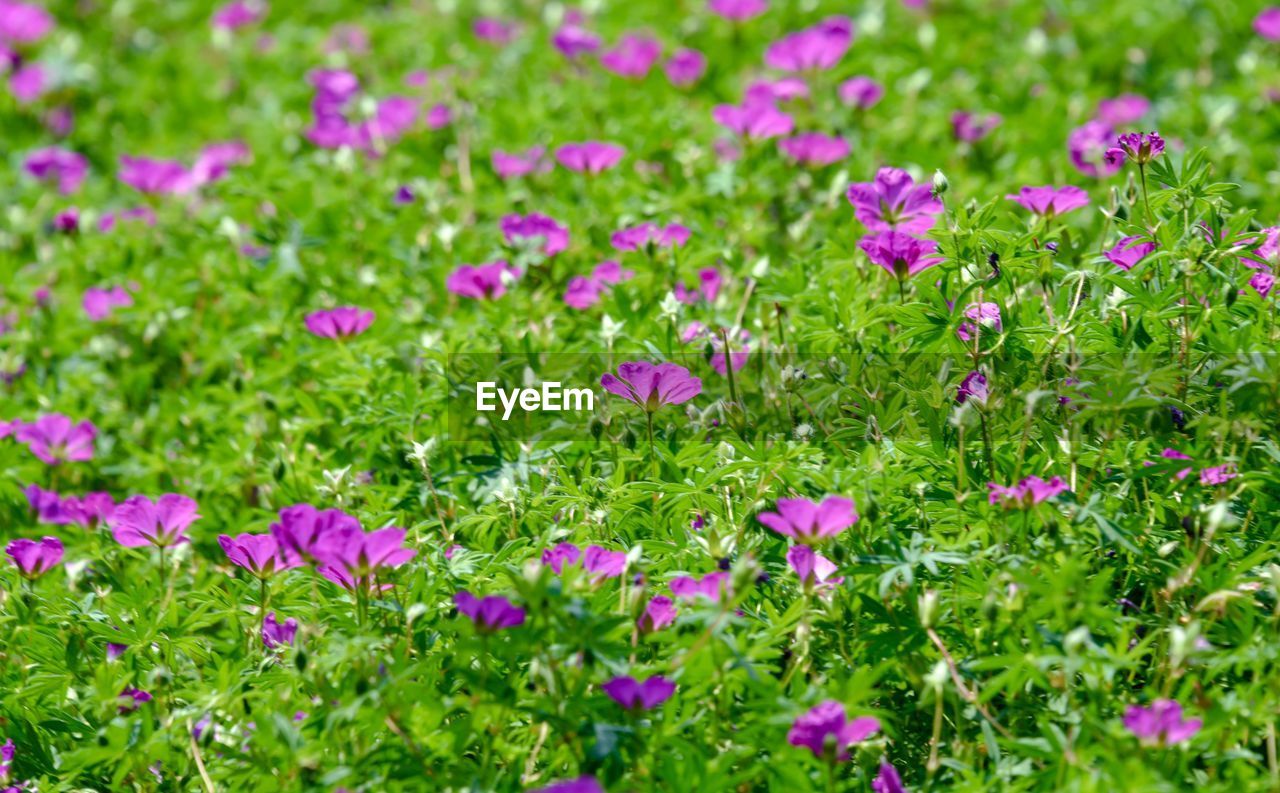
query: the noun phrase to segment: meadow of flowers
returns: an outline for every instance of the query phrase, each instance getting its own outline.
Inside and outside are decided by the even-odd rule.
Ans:
[[[629,0],[232,1],[0,0],[0,191],[0,791],[559,791],[1280,791],[1280,378],[1275,277],[1280,255],[1280,7],[1198,0]],[[591,390],[593,405],[575,412],[475,413],[481,376],[511,387],[553,381]]]

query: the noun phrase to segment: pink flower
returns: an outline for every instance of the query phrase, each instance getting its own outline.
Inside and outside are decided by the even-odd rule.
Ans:
[[[1002,325],[999,304],[992,302],[984,302],[980,303],[972,303],[967,306],[964,313],[969,321],[963,322],[957,327],[957,335],[964,341],[969,341],[978,335],[979,327],[993,329],[998,335],[1002,330]]]
[[[61,541],[55,537],[45,536],[41,540],[21,539],[14,540],[7,545],[5,551],[22,577],[31,580],[38,579],[62,561],[64,550]]]
[[[11,0],[3,0],[0,4],[0,42],[31,43],[43,38],[54,26],[54,19],[46,10],[39,5]]]
[[[840,99],[845,105],[852,106],[862,109],[869,109],[878,103],[884,95],[885,91],[882,85],[869,77],[863,76],[855,76],[840,84],[838,91]]]
[[[971,398],[979,404],[985,404],[989,395],[987,378],[980,372],[972,370],[965,378],[958,387],[956,399],[957,404],[964,404]]]
[[[44,67],[37,63],[21,65],[9,75],[9,89],[16,100],[21,104],[29,104],[34,102],[42,96],[49,88],[49,76]]]
[[[984,138],[1002,122],[1002,118],[999,114],[991,113],[983,115],[965,111],[958,111],[952,114],[951,119],[953,134],[958,141],[967,142],[975,142]]]
[[[643,684],[629,676],[616,677],[604,683],[601,687],[606,694],[625,709],[634,711],[651,709],[664,702],[674,694],[677,685],[661,676],[650,676]]]
[[[490,17],[480,17],[474,22],[472,27],[473,33],[477,38],[488,43],[500,45],[508,44],[515,40],[519,29],[516,23],[506,20]]]
[[[1133,705],[1127,707],[1123,721],[1125,728],[1147,745],[1173,745],[1190,740],[1200,729],[1203,723],[1201,719],[1183,719],[1181,705],[1173,700],[1157,699],[1148,707]]]
[[[741,105],[718,105],[713,110],[713,120],[738,135],[753,140],[763,140],[789,134],[794,129],[794,121],[790,115],[782,112],[769,102],[749,101]]]
[[[531,213],[525,216],[510,213],[500,220],[500,228],[508,245],[518,247],[528,239],[538,243],[537,247],[545,256],[553,256],[567,248],[569,241],[569,229],[548,216],[537,213]]]
[[[375,587],[377,577],[383,570],[402,566],[417,554],[416,549],[403,547],[406,533],[404,529],[392,526],[367,533],[354,525],[330,530],[319,537],[311,549],[319,564],[318,571],[321,575],[347,589],[353,591],[359,588],[371,589]]]
[[[728,360],[726,360],[724,339],[717,334],[710,335],[710,341],[713,351],[710,361],[712,368],[722,376],[727,376],[728,370],[728,364],[732,364],[734,373],[741,370],[749,360],[750,352],[748,345],[751,335],[744,329],[740,329],[737,340],[740,344],[730,344],[731,351]]]
[[[622,77],[633,79],[642,79],[647,76],[652,67],[661,56],[661,44],[655,39],[648,36],[631,33],[625,33],[614,47],[601,53],[600,62],[605,69]]]
[[[1033,213],[1047,218],[1051,218],[1088,205],[1089,201],[1088,194],[1080,188],[1073,186],[1056,187],[1052,186],[1042,186],[1038,187],[1022,187],[1018,194],[1010,194],[1005,197],[1016,202]]]
[[[1228,463],[1223,465],[1205,468],[1200,471],[1199,476],[1200,485],[1222,485],[1238,476],[1234,463]]]
[[[847,191],[847,199],[854,208],[857,219],[871,231],[897,231],[913,234],[923,233],[934,225],[934,216],[943,211],[943,205],[933,194],[931,184],[917,184],[905,170],[894,168],[880,168],[872,182],[852,184]]]
[[[554,154],[560,164],[569,170],[597,174],[614,167],[625,154],[626,149],[615,144],[592,141],[566,144],[559,147]]]
[[[689,287],[682,283],[677,283],[673,288],[673,294],[680,302],[691,305],[703,300],[709,303],[714,302],[722,285],[722,278],[718,270],[714,268],[704,268],[698,272],[699,283],[694,287]]]
[[[362,334],[370,327],[375,318],[375,313],[352,306],[343,306],[309,313],[305,318],[305,324],[308,331],[317,336],[331,339],[346,338]]]
[[[708,6],[709,10],[727,20],[739,22],[748,20],[765,13],[768,9],[768,0],[708,0]]]
[[[212,19],[212,27],[221,29],[234,30],[250,25],[259,21],[264,17],[267,9],[265,3],[257,2],[250,0],[234,0],[216,11]]]
[[[1270,41],[1280,41],[1280,7],[1271,6],[1262,10],[1255,18],[1253,22],[1253,29],[1261,37]]]
[[[40,417],[35,423],[24,423],[16,428],[15,437],[19,442],[27,445],[32,454],[50,466],[65,462],[80,462],[92,459],[94,452],[94,440],[98,429],[88,420],[75,423],[63,414],[51,414]]]
[[[594,52],[599,49],[601,42],[600,37],[578,24],[568,23],[559,28],[553,36],[552,42],[556,49],[569,59],[575,59],[583,54]]]
[[[793,100],[810,96],[809,87],[801,77],[784,77],[773,80],[758,80],[751,83],[744,93],[744,104],[772,104],[776,102],[787,102]]]
[[[869,738],[880,730],[880,723],[875,717],[864,717],[848,720],[843,704],[829,699],[819,704],[797,718],[788,734],[788,742],[794,746],[808,748],[818,759],[837,760],[847,760],[849,756],[848,747]],[[828,747],[829,742],[834,748],[834,757],[830,753]]]
[[[1249,284],[1257,293],[1261,297],[1266,299],[1275,282],[1275,278],[1271,273],[1263,271],[1257,271],[1250,279]]]
[[[545,149],[541,147],[534,147],[521,153],[509,153],[502,150],[494,150],[491,155],[491,160],[495,173],[502,179],[509,179],[537,172],[544,172],[551,169],[551,165],[544,160]]]
[[[779,140],[778,146],[785,154],[798,163],[816,166],[826,166],[848,157],[850,150],[849,142],[840,137],[828,136],[821,133],[811,132]]]
[[[777,512],[765,512],[758,515],[760,523],[781,534],[806,544],[813,544],[838,535],[859,520],[853,500],[838,496],[828,496],[820,504],[804,498],[782,498],[776,502]]]
[[[199,518],[197,503],[189,497],[177,494],[165,494],[153,502],[149,497],[138,495],[130,497],[117,507],[109,522],[116,541],[126,547],[140,547],[148,545],[166,547],[189,541],[185,533],[193,522]]]
[[[868,256],[870,260],[901,280],[914,275],[928,268],[943,262],[944,258],[933,255],[937,249],[937,243],[932,240],[918,239],[908,234],[895,231],[883,231],[863,238],[859,242],[859,246]]]
[[[275,612],[269,612],[263,622],[261,635],[264,647],[269,650],[284,646],[290,646],[294,644],[298,627],[297,619],[289,618],[283,623],[278,622]]]
[[[116,286],[109,289],[91,287],[85,291],[82,300],[82,307],[88,317],[93,321],[101,321],[110,317],[115,308],[132,306],[134,301],[130,293],[124,288],[120,286]]]
[[[728,592],[729,576],[728,572],[715,572],[706,575],[700,579],[687,576],[675,577],[670,583],[670,589],[675,596],[683,600],[691,601],[699,598],[703,598],[719,603]]]
[[[276,539],[290,566],[296,566],[305,560],[314,560],[321,538],[333,531],[344,529],[360,529],[360,523],[356,518],[336,509],[320,511],[308,504],[298,504],[279,510],[279,521],[270,525],[269,530]]]
[[[257,578],[264,579],[301,564],[301,560],[289,561],[275,536],[271,534],[254,535],[245,533],[234,537],[224,534],[218,536],[218,542],[231,562],[247,570]]]
[[[618,251],[635,251],[651,245],[658,247],[682,247],[692,234],[689,228],[677,223],[673,223],[662,226],[647,222],[634,226],[619,230],[611,236],[611,245]]]
[[[1098,118],[1101,122],[1113,126],[1121,126],[1134,123],[1141,119],[1148,111],[1150,107],[1150,101],[1141,95],[1133,94],[1124,94],[1114,98],[1100,100],[1098,104]]]
[[[705,56],[698,51],[691,49],[681,49],[665,62],[663,67],[669,81],[674,85],[680,87],[685,87],[693,84],[700,80],[707,68],[707,62]]]
[[[33,178],[43,181],[55,181],[60,192],[65,195],[76,192],[84,181],[88,170],[86,157],[78,153],[58,147],[48,147],[33,151],[27,155],[23,165],[24,170]]]
[[[1011,507],[1027,508],[1041,503],[1060,494],[1068,489],[1064,480],[1056,476],[1046,481],[1037,476],[1031,476],[1022,480],[1015,485],[1006,487],[993,482],[988,482],[989,496],[989,503],[996,504],[1003,503],[1006,508]]]
[[[672,600],[664,596],[656,596],[647,603],[644,610],[637,621],[637,627],[643,633],[651,633],[663,629],[672,623],[676,616],[676,609]]]
[[[686,368],[670,362],[655,365],[646,361],[631,361],[619,364],[617,375],[606,373],[601,377],[601,384],[607,391],[635,403],[647,412],[653,412],[665,405],[677,405],[688,401],[702,392],[701,379],[692,376]]]
[[[878,775],[872,782],[872,793],[909,793],[895,767],[886,760],[881,760]]]
[[[843,577],[832,577],[838,569],[835,564],[806,545],[796,545],[789,548],[786,555],[787,562],[806,589],[822,586],[833,587],[843,582]]]
[[[446,280],[447,291],[462,297],[491,300],[499,298],[505,294],[509,286],[519,279],[521,272],[517,267],[509,264],[503,259],[483,265],[477,266],[463,264],[455,269]]]
[[[598,264],[589,276],[575,276],[569,282],[564,298],[566,304],[577,309],[585,309],[597,303],[602,295],[613,285],[633,277],[635,273],[630,270],[623,270],[618,262],[610,260]]]
[[[1110,249],[1103,252],[1106,258],[1121,269],[1127,271],[1156,249],[1155,242],[1143,241],[1138,235],[1131,235],[1122,238]]]
[[[769,46],[765,55],[765,64],[771,68],[792,72],[830,69],[842,58],[852,42],[853,24],[849,17],[835,16],[826,19],[814,26],[785,36]]]

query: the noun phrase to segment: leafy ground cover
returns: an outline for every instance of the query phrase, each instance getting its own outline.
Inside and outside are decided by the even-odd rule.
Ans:
[[[1280,707],[1280,470],[1276,306],[1280,11],[1242,3],[693,0],[610,3],[467,2],[161,3],[0,0],[4,215],[0,232],[0,524],[0,789],[25,791],[590,791],[1277,790]],[[483,377],[509,389],[552,382],[592,391],[591,409],[500,416],[475,409]]]

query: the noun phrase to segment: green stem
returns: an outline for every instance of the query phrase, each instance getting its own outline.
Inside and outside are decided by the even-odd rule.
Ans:
[[[657,481],[658,475],[657,457],[653,429],[653,413],[650,411],[646,411],[647,427],[647,431],[651,455],[651,468],[653,479]]]

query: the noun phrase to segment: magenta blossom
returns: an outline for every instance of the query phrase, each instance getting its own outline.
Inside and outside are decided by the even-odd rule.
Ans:
[[[625,33],[615,46],[601,53],[600,58],[601,65],[607,70],[621,77],[632,79],[642,79],[647,76],[652,67],[661,56],[662,46],[657,40],[645,35]]]
[[[880,730],[880,723],[875,717],[860,717],[849,721],[843,705],[836,700],[828,700],[821,703],[798,717],[789,732],[787,739],[791,745],[810,749],[817,758],[830,761],[847,760],[849,756],[848,747],[869,738]],[[834,748],[834,757],[829,749],[829,745]]]
[[[141,222],[148,226],[154,226],[156,222],[156,214],[150,207],[141,206],[122,210],[117,212],[113,211],[105,212],[100,219],[98,225],[98,230],[105,233],[114,230],[117,225],[122,222]]]
[[[55,215],[52,226],[54,231],[63,234],[72,234],[79,231],[80,218],[79,211],[76,207],[70,207],[60,211]]]
[[[677,283],[673,288],[673,293],[677,300],[682,303],[692,305],[704,300],[709,303],[714,303],[724,282],[717,268],[705,268],[698,271],[698,284],[693,287],[689,287],[682,283]]]
[[[1074,167],[1083,174],[1093,177],[1104,177],[1112,175],[1122,167],[1122,162],[1113,162],[1106,156],[1114,138],[1113,126],[1101,120],[1092,120],[1071,131],[1067,141],[1069,157]]]
[[[597,174],[615,167],[625,154],[626,150],[619,145],[595,141],[587,141],[580,143],[571,143],[560,146],[555,153],[556,160],[565,168],[574,171]]]
[[[98,432],[93,423],[87,420],[76,423],[63,414],[50,414],[40,417],[35,423],[24,423],[16,429],[14,436],[18,442],[26,444],[31,453],[48,465],[57,465],[64,462],[80,462],[92,459],[94,452],[94,439]]]
[[[631,676],[616,677],[604,683],[601,687],[606,694],[625,709],[631,711],[649,710],[668,700],[675,692],[676,684],[659,675],[654,675],[641,683]]]
[[[707,59],[701,52],[691,49],[680,49],[664,63],[663,68],[669,82],[678,87],[686,87],[692,85],[702,78],[707,68]]]
[[[565,56],[570,59],[576,59],[581,55],[597,51],[602,43],[599,36],[578,24],[570,23],[562,26],[554,34],[552,40],[553,46]]]
[[[477,39],[493,44],[502,45],[508,44],[515,40],[519,29],[516,23],[502,19],[490,17],[482,17],[475,20],[472,26],[472,30]]]
[[[790,134],[794,127],[794,121],[791,116],[779,110],[771,103],[749,100],[741,105],[718,104],[713,110],[713,118],[717,123],[742,137],[752,140],[762,140]]]
[[[257,2],[250,0],[234,0],[216,11],[212,18],[212,26],[217,29],[234,30],[256,23],[264,17],[267,9],[265,3]]]
[[[609,260],[598,264],[589,276],[575,276],[569,282],[564,298],[566,304],[577,309],[585,309],[597,303],[602,295],[613,285],[634,277],[634,271],[623,269],[617,261]]]
[[[11,94],[21,104],[31,104],[45,94],[51,87],[48,72],[45,67],[37,63],[28,63],[20,66],[12,71],[8,81]]]
[[[34,580],[42,576],[62,561],[64,549],[59,538],[47,536],[39,540],[23,539],[15,539],[7,545],[5,551],[21,576],[29,580]]]
[[[1004,119],[997,113],[981,114],[964,111],[955,111],[951,117],[952,132],[956,140],[970,143],[979,141],[991,133]]]
[[[874,106],[884,97],[885,90],[881,84],[867,76],[855,76],[840,84],[838,91],[841,101],[846,105],[866,110]]]
[[[1104,256],[1122,270],[1128,271],[1140,261],[1155,250],[1157,246],[1154,242],[1146,241],[1135,234],[1121,238],[1111,249],[1104,251]]]
[[[0,42],[10,42],[19,44],[35,42],[47,35],[54,26],[54,19],[46,10],[39,5],[11,0],[3,0],[0,4]]]
[[[56,182],[61,193],[70,194],[78,191],[86,176],[88,168],[87,159],[79,153],[58,147],[48,147],[33,151],[27,155],[23,167],[27,174],[38,180]]]
[[[1203,723],[1201,719],[1183,719],[1181,705],[1174,700],[1158,699],[1146,707],[1131,705],[1126,710],[1123,721],[1125,728],[1145,745],[1173,745],[1190,740],[1200,729]]]
[[[806,545],[794,545],[787,550],[786,558],[788,563],[806,589],[837,586],[844,581],[843,577],[833,577],[838,569],[834,563]]]
[[[417,550],[403,547],[406,533],[404,529],[392,526],[367,533],[353,525],[328,531],[321,535],[312,546],[312,552],[319,564],[318,571],[322,576],[350,590],[360,587],[371,588],[375,583],[374,579],[387,569],[401,566],[417,555]]]
[[[269,612],[263,622],[261,630],[261,637],[265,648],[270,649],[285,646],[293,646],[298,628],[298,621],[293,618],[289,618],[283,623],[278,622],[275,612]]]
[[[1140,165],[1144,165],[1160,156],[1165,148],[1165,143],[1157,132],[1148,133],[1130,133],[1120,136],[1117,140],[1117,146],[1108,150],[1105,156],[1107,161],[1112,164],[1121,164],[1127,158]]]
[[[956,398],[957,404],[963,404],[972,399],[979,404],[985,404],[989,395],[988,382],[986,377],[979,371],[971,371],[964,379],[958,388]]]
[[[552,548],[544,550],[541,556],[541,561],[544,566],[550,567],[555,574],[560,575],[566,566],[571,566],[577,563],[581,557],[580,549],[574,543],[563,542]]]
[[[281,550],[285,555],[289,566],[296,566],[304,560],[315,560],[320,539],[332,531],[340,530],[361,529],[360,523],[356,518],[336,509],[320,511],[308,504],[298,504],[279,510],[279,522],[272,523],[268,529],[277,540]]]
[[[664,596],[655,596],[646,605],[637,622],[637,629],[643,633],[651,633],[662,629],[674,622],[676,615],[676,609],[672,600]]]
[[[186,535],[189,526],[199,518],[197,502],[187,496],[176,494],[164,494],[153,502],[149,497],[138,495],[132,496],[117,506],[109,522],[116,541],[126,547],[140,547],[151,545],[163,548],[189,541]]]
[[[801,77],[785,77],[774,80],[756,80],[749,85],[744,93],[744,104],[772,104],[776,102],[786,102],[810,96],[809,87]]]
[[[118,176],[123,183],[145,194],[168,194],[177,195],[190,192],[194,186],[194,182],[186,166],[177,160],[164,160],[139,157],[123,156],[119,159],[121,167]]]
[[[537,241],[539,250],[546,256],[552,256],[566,249],[569,242],[569,229],[549,216],[537,213],[531,213],[525,216],[510,214],[503,217],[500,222],[500,228],[508,245],[518,246],[527,240]]]
[[[964,314],[967,319],[957,327],[957,334],[961,340],[968,342],[979,335],[979,328],[989,328],[998,333],[1002,332],[1002,324],[999,304],[992,302],[970,303],[966,308]]]
[[[479,633],[492,633],[500,630],[519,626],[525,622],[526,612],[503,596],[491,595],[478,598],[468,591],[464,590],[454,594],[454,600],[459,612],[470,619]]]
[[[257,535],[245,533],[234,537],[224,534],[218,536],[218,542],[231,562],[247,570],[258,579],[270,578],[277,573],[299,565],[301,560],[290,561],[274,535],[270,534]]]
[[[97,287],[91,287],[85,291],[82,300],[82,307],[88,317],[93,321],[100,321],[108,319],[116,308],[133,306],[134,301],[129,291],[120,286],[115,286],[108,289]]]
[[[853,33],[853,23],[848,17],[836,16],[826,19],[814,26],[785,36],[769,46],[765,55],[765,62],[768,67],[789,72],[798,72],[830,69],[842,58],[851,45]]]
[[[636,251],[650,246],[659,247],[681,247],[686,243],[691,234],[690,228],[674,222],[663,227],[653,223],[648,222],[619,230],[610,237],[611,245],[618,251]]]
[[[606,793],[603,787],[591,776],[585,775],[576,779],[557,782],[544,787],[529,791],[528,793]]]
[[[115,504],[110,494],[101,492],[88,493],[83,496],[60,496],[56,492],[45,490],[36,485],[31,485],[24,489],[30,506],[36,512],[37,520],[43,523],[58,525],[75,524],[91,528],[106,522],[114,512]]]
[[[319,337],[334,339],[345,338],[362,334],[370,327],[375,317],[375,313],[352,306],[343,306],[309,313],[305,318],[305,324],[308,331]]]
[[[768,11],[768,0],[708,0],[708,9],[713,13],[727,20],[741,22],[754,18]]]
[[[510,153],[500,150],[492,151],[491,160],[494,171],[502,179],[510,179],[534,173],[539,173],[549,171],[551,166],[545,159],[545,149],[541,146],[532,148],[520,153]]]
[[[895,767],[888,760],[881,760],[877,776],[872,782],[872,793],[909,793]]]
[[[117,699],[119,703],[117,709],[119,714],[126,714],[137,710],[141,705],[151,701],[153,697],[150,693],[133,687],[127,687],[118,695]]]
[[[738,345],[730,344],[730,354],[726,360],[724,339],[718,334],[710,334],[710,343],[713,351],[710,360],[710,364],[715,371],[722,376],[728,376],[728,365],[732,365],[734,373],[741,370],[750,359],[750,351],[748,347],[751,335],[744,329],[740,329],[738,335]]]
[[[1201,485],[1220,485],[1236,478],[1238,474],[1235,468],[1234,464],[1229,463],[1223,465],[1204,468],[1199,473],[1199,480]]]
[[[776,503],[777,512],[766,512],[758,514],[758,520],[767,527],[781,534],[805,544],[813,544],[836,536],[859,520],[853,500],[838,496],[828,496],[820,504],[804,498],[781,498]]]
[[[729,583],[729,572],[715,572],[706,575],[700,579],[687,576],[682,576],[672,579],[670,583],[671,592],[678,598],[688,601],[704,598],[718,603],[728,593]]]
[[[1270,6],[1258,13],[1253,22],[1253,29],[1259,36],[1270,41],[1280,41],[1280,7]]]
[[[854,208],[857,219],[871,231],[898,231],[910,234],[924,233],[934,225],[936,215],[943,211],[943,205],[933,194],[931,184],[917,184],[905,170],[894,168],[880,168],[872,182],[852,184],[847,190],[847,199]]]
[[[1275,283],[1275,276],[1268,272],[1262,271],[1258,271],[1251,276],[1249,284],[1261,298],[1266,298],[1273,287]]]
[[[515,283],[521,275],[520,269],[502,259],[487,264],[476,266],[464,264],[455,269],[448,277],[445,284],[448,291],[461,297],[476,299],[496,299],[502,297],[507,291],[509,286]]]
[[[988,482],[989,496],[989,503],[994,504],[1003,503],[1007,507],[1020,507],[1025,508],[1039,504],[1064,492],[1068,489],[1064,480],[1056,476],[1047,481],[1032,475],[1011,486],[1003,486],[993,482]]]
[[[1052,186],[1022,187],[1018,194],[1010,194],[1005,197],[1014,201],[1033,213],[1049,219],[1088,205],[1089,199],[1087,192],[1078,187],[1072,186],[1056,187]]]
[[[815,166],[826,166],[848,157],[850,150],[850,145],[844,138],[811,132],[779,140],[779,149],[797,163]]]
[[[933,255],[937,249],[937,243],[932,240],[922,240],[905,233],[894,231],[884,231],[862,238],[859,242],[859,246],[867,255],[872,262],[880,266],[901,281],[945,260],[941,257]]]
[[[606,373],[601,377],[601,384],[607,391],[635,403],[647,412],[652,413],[664,405],[677,405],[688,401],[702,392],[701,379],[692,376],[686,368],[671,362],[655,365],[646,361],[631,361],[619,364],[617,375]]]
[[[1141,119],[1150,109],[1150,102],[1147,98],[1140,95],[1129,93],[1114,98],[1099,100],[1097,118],[1106,124],[1114,126],[1121,126],[1134,123]]]

